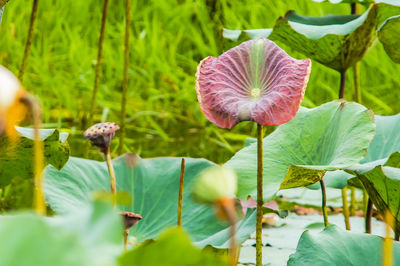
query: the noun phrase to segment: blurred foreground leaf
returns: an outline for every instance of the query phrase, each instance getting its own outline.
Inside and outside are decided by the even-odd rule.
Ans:
[[[228,265],[226,258],[212,253],[205,250],[203,251],[193,246],[188,236],[179,228],[172,228],[163,233],[157,241],[149,241],[126,253],[120,258],[119,263],[120,266],[132,266],[137,265],[156,266],[160,265],[167,266],[224,266]]]

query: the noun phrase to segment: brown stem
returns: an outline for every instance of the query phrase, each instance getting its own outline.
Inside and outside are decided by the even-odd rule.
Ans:
[[[229,233],[230,237],[230,266],[236,266],[237,264],[237,259],[238,252],[236,240],[236,224],[235,211],[234,204],[231,198],[227,201],[224,199],[220,200],[219,204],[221,208],[224,212],[227,218],[230,225],[230,229]],[[229,204],[226,204],[226,202],[229,202]]]
[[[6,3],[10,0],[0,0],[0,10]]]
[[[37,16],[38,6],[39,0],[33,0],[32,13],[31,11],[30,23],[25,48],[22,62],[19,71],[18,77],[21,82],[23,81],[23,78],[31,48],[34,31],[34,28]]]
[[[344,97],[345,86],[346,78],[346,70],[340,72],[340,86],[339,95],[339,99],[343,99]]]
[[[178,207],[177,226],[180,227],[181,227],[182,223],[182,210],[183,200],[182,202],[183,196],[184,177],[185,167],[185,160],[186,159],[182,158],[181,163],[180,181],[179,188]]]
[[[128,245],[129,229],[125,229],[124,232],[124,249],[126,252]]]
[[[343,213],[345,220],[346,231],[347,230],[351,230],[349,215],[348,201],[347,198],[347,187],[344,187],[342,190],[342,197],[343,209]]]
[[[400,239],[400,232],[396,231],[398,230],[396,228],[395,234],[395,238],[393,238],[397,241],[399,241]]]
[[[325,227],[329,226],[328,217],[328,215],[326,205],[326,192],[324,183],[322,179],[321,180],[320,182],[322,194],[322,210],[324,219],[324,223]]]
[[[131,10],[131,0],[126,0],[125,17],[125,29],[124,52],[124,63],[123,76],[122,89],[121,112],[120,133],[119,154],[122,154],[124,149],[124,141],[126,133],[126,123],[125,125],[126,112],[127,94],[129,82],[128,77],[130,50],[130,32]]]
[[[110,178],[110,182],[112,197],[113,206],[115,207],[116,205],[116,181],[114,169],[112,163],[110,151],[110,150],[109,146],[104,154],[107,165]]]
[[[365,233],[371,234],[371,226],[372,214],[373,204],[370,198],[369,197],[368,202],[367,209],[365,217]]]
[[[90,105],[89,114],[87,123],[88,125],[92,125],[95,106],[99,83],[100,75],[102,68],[103,58],[102,58],[105,33],[108,10],[109,0],[104,0],[103,10],[102,15],[102,19],[101,23],[100,34],[98,42],[98,48],[97,61],[95,69],[94,87],[93,90],[92,97]]]
[[[262,266],[262,233],[263,203],[263,129],[262,125],[258,124],[257,127],[257,207],[256,230],[256,266]]]

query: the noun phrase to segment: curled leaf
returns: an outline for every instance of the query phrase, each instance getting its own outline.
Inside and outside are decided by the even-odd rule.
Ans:
[[[213,123],[222,128],[231,128],[241,121],[253,121],[264,126],[271,125],[279,125],[287,122],[295,116],[302,101],[310,73],[311,61],[307,59],[303,60],[297,60],[291,57],[273,42],[263,38],[245,42],[217,57],[208,57],[199,64],[196,76],[196,91],[201,108],[206,117]]]

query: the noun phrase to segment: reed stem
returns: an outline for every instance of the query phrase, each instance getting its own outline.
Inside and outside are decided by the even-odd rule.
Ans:
[[[185,167],[185,159],[183,158],[182,157],[181,164],[180,180],[179,189],[178,206],[177,225],[179,227],[181,227],[182,223],[182,210],[183,200],[182,202],[183,196],[184,177]]]
[[[33,0],[32,12],[31,13],[29,28],[23,57],[21,65],[19,70],[18,77],[22,84],[25,70],[27,65],[28,59],[30,53],[34,31],[35,24],[37,16],[39,0]]]
[[[120,133],[119,154],[122,154],[124,150],[124,141],[126,134],[126,121],[125,123],[126,115],[127,94],[129,82],[129,78],[128,70],[129,72],[130,49],[130,34],[131,12],[131,0],[126,0],[125,15],[125,28],[124,51],[124,65],[123,74],[122,91],[121,110]]]

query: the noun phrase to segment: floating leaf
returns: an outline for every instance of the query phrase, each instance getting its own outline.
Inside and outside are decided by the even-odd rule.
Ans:
[[[89,266],[112,265],[117,257],[122,251],[123,244],[122,237],[122,222],[120,216],[113,210],[111,206],[98,202],[93,205],[89,205],[82,209],[67,216],[52,218],[43,217],[28,213],[3,216],[0,216],[0,233],[2,237],[0,240],[0,265],[5,266],[26,266],[31,265],[52,266],[56,265],[65,266]]]
[[[400,37],[399,39],[400,33],[400,15],[396,16],[394,16],[386,20],[383,25],[382,25],[378,31],[378,35],[379,39],[383,44],[385,50],[393,61],[399,64],[400,64]]]
[[[312,235],[309,231],[305,231],[302,235],[300,239],[295,253],[291,255],[287,265],[291,266],[302,265],[313,265],[317,266],[332,265],[381,265],[382,261],[382,251],[383,241],[381,237],[373,235],[345,231],[332,224],[316,235]],[[400,243],[394,241],[394,252],[393,250],[395,264],[400,262]]]
[[[33,129],[29,128],[24,128],[16,127],[17,131],[21,137],[15,140],[11,140],[5,136],[0,136],[0,186],[4,186],[9,184],[13,178],[29,179],[33,178]],[[43,141],[44,145],[44,149],[45,165],[50,164],[60,170],[68,160],[69,156],[69,146],[67,141],[68,133],[61,133],[61,135],[57,129],[40,129],[40,137]]]
[[[253,121],[262,125],[279,125],[292,119],[296,114],[304,95],[310,72],[311,64],[310,60],[297,60],[287,55],[285,51],[269,40],[262,38],[245,42],[217,57],[208,57],[199,64],[196,76],[196,91],[201,108],[206,117],[213,123],[222,128],[231,128],[241,121]]]
[[[312,109],[302,108],[294,119],[287,123],[278,127],[278,129],[265,138],[263,142],[264,188],[264,201],[272,199],[279,189],[283,189],[310,185],[321,180],[326,171],[346,168],[360,161],[363,157],[374,134],[375,126],[372,112],[361,105],[353,103],[334,101]],[[239,151],[226,164],[236,170],[238,177],[238,196],[244,200],[249,194],[255,198],[256,192],[257,144],[253,143]]]
[[[127,211],[139,214],[144,218],[129,231],[135,236],[139,242],[158,237],[160,232],[169,227],[176,226],[181,158],[167,158],[141,159],[132,153],[115,159],[113,163],[117,182],[117,192],[128,192],[132,198],[132,203],[125,207],[121,206],[121,211]],[[77,208],[84,206],[90,202],[91,194],[96,191],[109,191],[110,187],[106,163],[71,157],[61,172],[50,166],[45,169],[45,194],[50,207],[58,213],[67,213]],[[207,160],[199,159],[185,158],[186,163],[184,188],[182,225],[198,246],[212,245],[218,248],[229,248],[229,229],[227,224],[218,220],[212,207],[197,204],[192,199],[190,195],[198,174],[205,169],[215,165]],[[255,211],[248,211],[246,216],[237,226],[237,241],[244,242],[255,229]]]
[[[123,266],[148,265],[179,266],[195,265],[216,266],[226,266],[228,263],[225,257],[220,257],[210,252],[200,250],[192,245],[188,236],[179,228],[172,228],[163,233],[158,240],[145,243],[134,249],[124,254],[119,260],[118,265]]]

